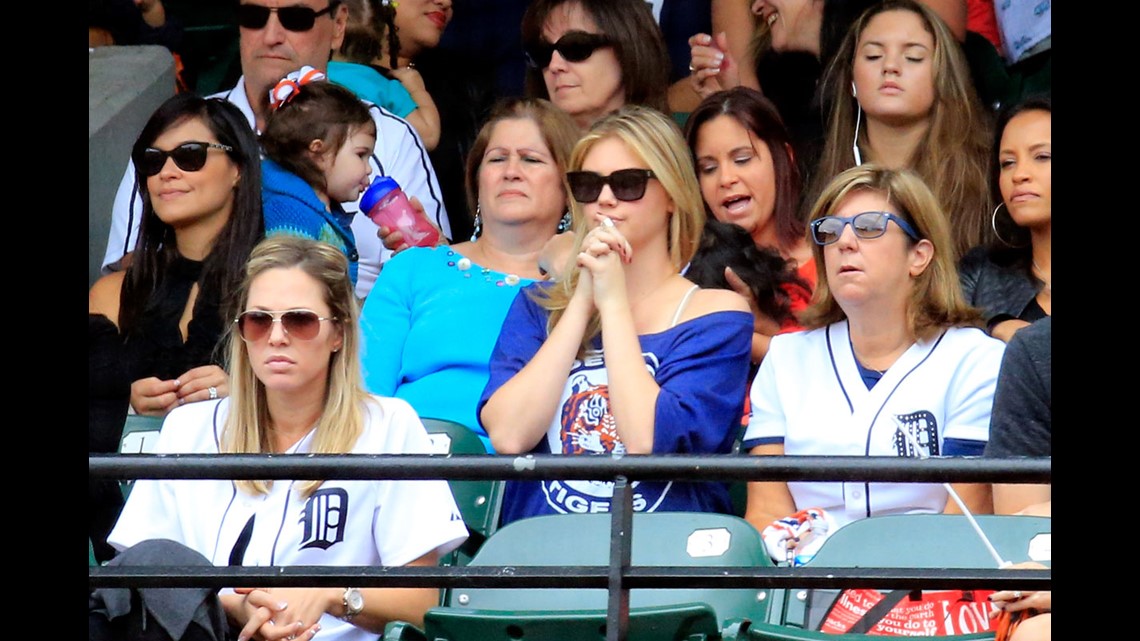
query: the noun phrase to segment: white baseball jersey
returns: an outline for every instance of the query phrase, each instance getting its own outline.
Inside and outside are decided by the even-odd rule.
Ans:
[[[930,339],[913,344],[869,391],[861,377],[849,339],[846,320],[824,328],[775,336],[753,382],[750,394],[752,413],[742,446],[747,450],[761,444],[783,443],[787,455],[940,456],[946,438],[986,442],[994,392],[1005,344],[974,328],[950,328]],[[949,496],[940,484],[848,482],[788,482],[797,509],[822,506],[841,526],[853,520],[874,515],[916,512],[941,513]],[[915,452],[912,442],[922,451]]]
[[[406,121],[374,104],[368,103],[377,128],[376,147],[370,159],[372,170],[371,179],[381,176],[392,176],[409,197],[416,196],[424,208],[426,216],[451,239],[451,228],[434,168],[421,139],[412,126]],[[141,213],[141,200],[136,189],[133,163],[129,162],[115,197],[109,239],[102,266],[103,274],[112,271],[110,267],[136,247]],[[384,248],[378,237],[378,227],[366,216],[353,216],[352,228],[359,256],[359,270],[356,291],[358,297],[365,298],[379,273],[381,265],[392,253]],[[251,128],[255,128],[255,116],[247,97],[243,75],[233,89],[215,94],[209,97],[223,98],[237,106],[247,118]],[[341,203],[349,214],[359,211],[357,202]]]
[[[203,554],[217,566],[239,565],[402,566],[435,549],[441,556],[465,541],[468,532],[445,480],[328,480],[306,499],[297,492],[292,481],[276,480],[269,495],[252,495],[241,491],[229,480],[140,480],[135,483],[120,517],[108,540],[119,551],[146,539],[164,538],[179,542]],[[365,429],[352,450],[353,454],[430,453],[431,441],[412,407],[400,399],[373,397],[366,407]],[[158,453],[216,453],[229,405],[229,398],[188,404],[172,411],[164,422],[157,448]],[[340,641],[375,641],[376,636],[326,613],[320,620],[322,639]],[[234,552],[236,542],[252,519],[253,525],[244,554]],[[286,453],[308,453],[311,432]]]

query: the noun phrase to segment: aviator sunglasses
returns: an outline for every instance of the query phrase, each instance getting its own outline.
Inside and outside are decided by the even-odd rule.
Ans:
[[[585,204],[595,202],[600,196],[603,186],[609,185],[615,198],[621,201],[635,201],[640,199],[644,196],[647,186],[648,180],[656,177],[650,169],[629,168],[615,171],[607,176],[602,176],[598,173],[586,171],[573,171],[566,174],[572,196],[577,202]]]
[[[603,34],[589,33],[581,31],[570,31],[565,34],[555,43],[551,44],[541,39],[524,47],[528,65],[540,69],[544,69],[549,66],[553,52],[557,51],[567,62],[580,62],[586,60],[598,49],[613,44],[613,39]]]
[[[233,148],[223,144],[195,141],[189,141],[181,144],[169,151],[165,151],[152,147],[145,148],[134,160],[137,171],[144,177],[148,177],[158,174],[165,165],[167,157],[173,159],[177,167],[184,171],[193,172],[200,171],[206,162],[208,150],[212,148],[232,152]]]
[[[274,8],[253,4],[239,4],[237,8],[237,22],[243,28],[254,30],[262,29],[266,26],[270,13],[276,12],[280,23],[286,30],[294,32],[304,32],[310,30],[314,26],[316,18],[330,12],[338,3],[334,0],[325,8],[319,11],[305,6],[291,6]]]
[[[295,309],[286,311],[274,312],[255,310],[245,311],[234,319],[239,334],[246,342],[256,342],[267,336],[271,330],[273,323],[280,322],[286,334],[293,338],[301,340],[310,340],[316,337],[319,331],[321,321],[337,321],[336,317],[321,317],[314,311],[303,309]]]
[[[889,221],[894,221],[908,236],[917,241],[920,237],[911,225],[899,216],[887,212],[867,211],[849,217],[825,216],[811,222],[810,226],[814,242],[822,246],[834,243],[840,238],[846,225],[850,224],[856,237],[862,239],[874,239],[885,235]]]

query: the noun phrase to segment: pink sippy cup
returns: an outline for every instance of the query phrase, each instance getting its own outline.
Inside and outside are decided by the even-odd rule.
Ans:
[[[372,183],[363,195],[360,202],[361,208],[375,224],[387,227],[402,234],[404,241],[408,246],[417,246],[434,247],[439,243],[440,235],[438,229],[414,209],[397,182],[389,176],[378,176]]]

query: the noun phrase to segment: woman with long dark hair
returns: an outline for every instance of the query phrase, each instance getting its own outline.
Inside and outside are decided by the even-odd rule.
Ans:
[[[998,204],[993,211],[990,220],[995,239],[992,243],[973,249],[962,258],[959,267],[963,290],[968,302],[983,310],[988,330],[993,336],[1007,342],[1016,331],[1051,314],[1051,99],[1047,96],[1035,96],[1011,106],[999,114],[992,159],[992,173],[994,197]]]
[[[216,348],[225,326],[222,312],[240,281],[246,259],[264,233],[261,206],[260,152],[255,135],[239,110],[226,101],[179,93],[160,106],[147,122],[134,145],[131,156],[143,205],[139,240],[125,271],[109,274],[96,281],[89,293],[89,313],[103,315],[117,326],[123,341],[131,377],[131,407],[135,413],[162,416],[178,405],[227,396],[229,384]]]

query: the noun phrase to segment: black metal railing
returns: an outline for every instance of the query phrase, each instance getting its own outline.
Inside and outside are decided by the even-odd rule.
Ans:
[[[630,559],[632,535],[632,481],[655,480],[708,481],[835,481],[1047,484],[1051,482],[1051,458],[1017,458],[1001,459],[967,457],[914,459],[892,457],[830,456],[629,455],[620,457],[581,456],[381,455],[270,455],[110,454],[89,457],[89,477],[108,479],[446,479],[450,480],[571,479],[615,481],[608,566],[512,566],[509,571],[493,566],[399,567],[352,566],[172,567],[92,566],[89,570],[89,587],[222,587],[236,585],[340,587],[348,583],[361,587],[520,588],[563,587],[608,589],[607,641],[623,641],[628,625],[629,590],[681,588],[872,588],[917,589],[931,588],[1051,590],[1051,570],[968,569],[759,567],[632,567]]]

